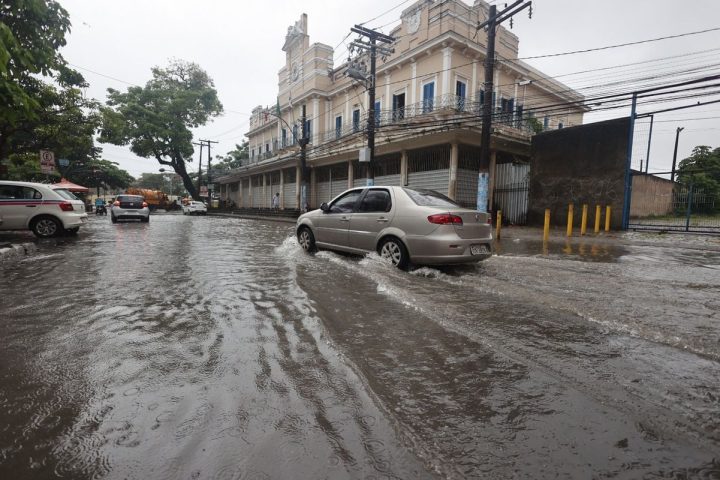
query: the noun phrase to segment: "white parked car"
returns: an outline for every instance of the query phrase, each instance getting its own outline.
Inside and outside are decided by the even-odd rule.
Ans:
[[[0,230],[31,230],[38,237],[43,238],[55,236],[62,234],[76,234],[81,226],[87,222],[88,218],[83,201],[79,199],[66,189],[54,189],[49,185],[37,183],[9,181],[0,181]]]
[[[204,215],[207,214],[207,207],[204,202],[198,201],[190,201],[187,205],[183,205],[183,215],[194,214],[200,214]]]

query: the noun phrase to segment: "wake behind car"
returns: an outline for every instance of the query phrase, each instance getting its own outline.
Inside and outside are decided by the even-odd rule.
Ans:
[[[145,223],[149,222],[150,210],[147,203],[142,196],[136,195],[122,194],[117,196],[111,207],[110,215],[112,223],[116,223],[120,220],[130,220],[135,219]]]
[[[184,205],[183,206],[183,214],[186,215],[196,214],[199,215],[207,215],[207,207],[204,202],[198,201],[191,201]]]
[[[88,218],[83,201],[65,189],[53,189],[50,185],[28,182],[0,181],[0,230],[30,230],[38,237],[43,238],[56,236],[64,233],[69,234],[76,234],[81,226],[87,222]]]
[[[296,231],[299,243],[304,250],[311,251],[321,248],[360,254],[376,252],[399,268],[407,268],[410,264],[425,265],[446,265],[478,262],[492,256],[492,235],[488,214],[465,208],[440,193],[430,190],[390,186],[374,186],[348,190],[320,208],[302,215],[297,220]]]

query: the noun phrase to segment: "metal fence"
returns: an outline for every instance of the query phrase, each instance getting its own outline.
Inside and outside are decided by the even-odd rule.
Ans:
[[[638,172],[634,172],[628,229],[636,230],[674,231],[700,233],[720,234],[720,195],[715,191],[709,191],[693,181],[687,179],[683,182],[672,182],[666,178],[670,173],[665,173],[649,175]]]
[[[493,201],[493,209],[502,211],[503,220],[510,224],[519,225],[524,225],[527,221],[530,165],[528,164],[507,163],[507,164],[497,164],[495,175],[496,175]]]

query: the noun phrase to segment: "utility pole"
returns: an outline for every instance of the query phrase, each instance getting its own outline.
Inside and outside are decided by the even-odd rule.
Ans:
[[[367,186],[374,185],[375,132],[376,123],[375,100],[376,76],[376,62],[378,52],[382,55],[383,59],[395,52],[393,49],[382,46],[378,46],[377,42],[388,44],[392,44],[395,40],[394,38],[371,29],[366,28],[360,25],[356,25],[350,30],[369,40],[365,41],[359,39],[351,43],[350,48],[351,53],[356,49],[360,51],[368,52],[370,59],[370,71],[368,76],[364,72],[349,62],[348,70],[346,74],[351,77],[366,82],[369,97],[367,132],[368,142],[368,150],[367,155],[363,156],[367,159]]]
[[[200,189],[201,185],[202,173],[202,155],[204,144],[202,140],[199,142],[201,143],[193,142],[192,141],[193,145],[197,145],[200,146],[199,161],[198,177],[197,182],[197,195],[199,196]]]
[[[301,127],[301,137],[299,141],[300,149],[300,161],[301,165],[299,182],[301,186],[300,197],[300,203],[299,207],[302,213],[303,212],[307,211],[307,195],[308,191],[307,184],[309,173],[307,167],[306,147],[309,142],[307,135],[306,105],[302,104]]]
[[[532,5],[532,1],[518,0],[511,5],[498,13],[495,5],[491,5],[489,11],[488,19],[477,26],[476,31],[487,27],[487,40],[485,64],[484,101],[483,105],[481,135],[481,148],[480,169],[489,168],[490,162],[490,151],[491,129],[493,102],[493,84],[495,57],[495,45],[496,27],[509,18],[512,26],[512,17],[517,13]],[[530,11],[530,19],[532,15],[532,8]]]
[[[216,144],[220,142],[208,140],[198,140],[201,142],[207,144],[208,154],[207,175],[208,197],[208,210],[212,208],[212,200],[211,179],[211,144]]]
[[[677,127],[676,132],[676,136],[674,150],[672,166],[671,175],[671,182],[674,182],[675,178],[676,168],[677,153],[678,149],[679,137],[681,131],[684,130],[684,127]]]
[[[653,128],[654,119],[654,115],[650,114],[650,118],[651,120],[650,122],[649,133],[647,151],[646,158],[645,169],[644,173],[647,174],[648,172],[650,157],[650,153],[651,143]],[[642,167],[641,170],[642,172]]]

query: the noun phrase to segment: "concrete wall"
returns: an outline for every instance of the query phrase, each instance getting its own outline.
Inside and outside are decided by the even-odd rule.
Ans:
[[[612,207],[611,226],[614,230],[621,228],[625,168],[629,123],[629,117],[612,120],[541,133],[533,137],[531,149],[531,170],[530,175],[528,224],[533,225],[543,225],[545,208],[551,209],[551,221],[553,225],[566,226],[568,205],[571,201],[575,207],[575,224],[579,226],[582,204],[586,203],[590,206],[589,225],[594,221],[595,204]]]
[[[675,183],[663,178],[637,172],[633,172],[632,187],[632,194],[630,216],[632,218],[640,218],[657,215],[664,215],[672,213],[673,207],[673,188]]]

